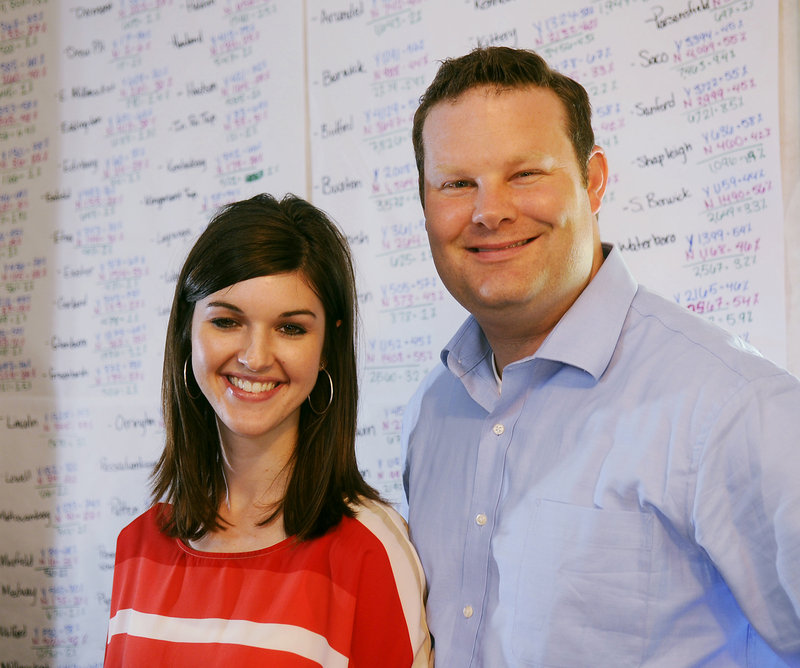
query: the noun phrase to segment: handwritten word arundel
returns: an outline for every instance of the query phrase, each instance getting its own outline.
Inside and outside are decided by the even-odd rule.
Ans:
[[[339,10],[327,11],[324,9],[321,10],[320,19],[320,24],[328,24],[351,20],[364,15],[364,3],[360,2],[357,4],[351,2],[347,10]]]

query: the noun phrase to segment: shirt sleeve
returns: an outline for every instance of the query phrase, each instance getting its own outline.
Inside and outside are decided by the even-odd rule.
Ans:
[[[403,470],[402,474],[403,482],[403,494],[397,509],[404,518],[408,520],[409,476],[410,455],[409,448],[410,437],[419,415],[419,410],[420,400],[418,391],[411,399],[405,408],[403,414],[401,430],[401,461],[403,465]]]
[[[752,625],[773,650],[793,665],[800,665],[800,501],[800,382],[790,374],[782,373],[751,381],[725,403],[700,449],[697,484],[693,508],[696,540],[707,552]]]
[[[372,524],[371,529],[377,533],[384,549],[369,550],[363,555],[354,618],[350,663],[351,668],[401,668],[433,666],[430,636],[426,624],[424,601],[425,582],[421,564],[408,538],[404,522],[396,511],[376,505],[377,515],[371,512],[365,519],[363,513],[359,518]]]

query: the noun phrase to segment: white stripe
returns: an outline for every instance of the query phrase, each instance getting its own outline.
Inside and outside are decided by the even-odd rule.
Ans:
[[[116,633],[165,641],[185,643],[210,643],[233,644],[289,652],[317,662],[325,668],[347,668],[348,658],[330,647],[325,637],[301,627],[290,625],[252,622],[248,620],[208,618],[176,618],[141,612],[131,609],[118,610],[109,623],[108,642]]]
[[[400,514],[389,506],[369,500],[363,499],[360,506],[356,506],[357,518],[384,546],[393,572],[414,656],[414,665],[433,665],[432,656],[426,649],[427,644],[427,630],[422,596],[425,588],[425,575],[420,561],[408,537],[407,524]]]

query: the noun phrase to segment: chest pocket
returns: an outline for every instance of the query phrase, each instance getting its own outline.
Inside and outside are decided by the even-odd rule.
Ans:
[[[615,668],[640,665],[646,634],[646,620],[654,518],[652,514],[642,512],[612,511],[581,507],[539,499],[527,530],[519,578],[514,623],[513,652],[526,665],[553,668],[611,665],[604,660],[612,657]]]

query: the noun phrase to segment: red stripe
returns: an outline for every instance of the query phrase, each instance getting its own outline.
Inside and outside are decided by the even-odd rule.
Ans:
[[[300,544],[285,542],[267,550],[239,555],[214,555],[194,553],[158,531],[152,509],[123,531],[119,539],[112,602],[112,616],[117,610],[131,608],[139,611],[173,617],[238,619],[299,626],[326,637],[332,648],[353,659],[352,665],[366,665],[360,657],[386,656],[391,661],[385,665],[410,665],[412,653],[393,573],[385,548],[378,538],[356,519],[344,518],[340,526],[322,538]]]

